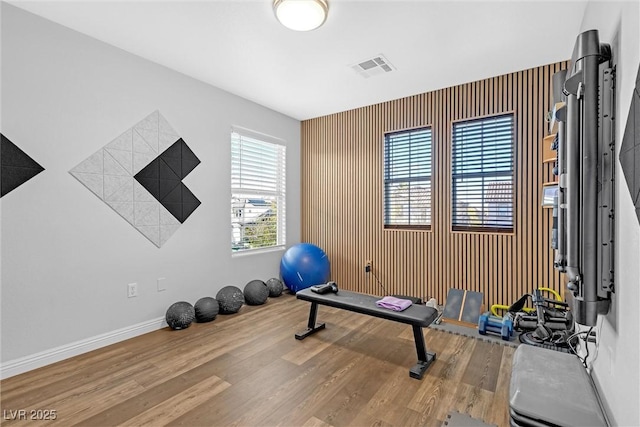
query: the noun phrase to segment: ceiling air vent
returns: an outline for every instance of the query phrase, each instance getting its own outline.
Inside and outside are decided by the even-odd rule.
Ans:
[[[355,71],[363,77],[366,78],[387,73],[395,70],[396,68],[382,55],[378,55],[370,59],[365,60],[351,66]]]

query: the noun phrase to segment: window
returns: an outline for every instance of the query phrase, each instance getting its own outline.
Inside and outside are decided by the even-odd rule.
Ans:
[[[285,246],[285,172],[286,148],[280,140],[240,128],[233,128],[231,135],[231,247],[233,252]]]
[[[487,118],[455,123],[453,127],[452,184],[452,230],[483,231],[499,231],[508,232],[513,230],[514,142],[513,115],[509,114]]]
[[[431,224],[432,133],[430,127],[385,134],[384,175],[384,224],[386,228],[430,228]]]

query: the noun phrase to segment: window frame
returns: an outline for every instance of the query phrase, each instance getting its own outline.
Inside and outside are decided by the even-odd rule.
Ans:
[[[230,158],[230,211],[229,217],[231,228],[231,256],[245,255],[260,252],[285,249],[286,245],[286,156],[287,146],[284,140],[273,136],[237,126],[232,126],[229,136]],[[246,217],[247,203],[250,199],[263,202],[252,205],[258,213],[261,209],[265,211],[257,216],[256,220],[268,219],[272,217],[271,209],[265,205],[270,201],[276,204],[276,218],[275,225],[276,231],[275,244],[265,246],[247,247],[241,247],[245,244],[249,245],[244,232],[245,228],[242,220],[235,219]],[[253,180],[254,184],[243,185],[242,181],[237,181],[242,175],[243,164],[249,167],[249,175],[252,169],[264,172],[265,168],[260,168],[260,156],[255,154],[246,156],[248,164],[242,162],[243,142],[255,148],[263,144],[262,149],[273,150],[273,155],[278,163],[272,175],[267,176],[267,181]],[[235,240],[235,230],[239,228],[239,240]],[[257,222],[255,229],[260,228]],[[247,180],[245,171],[245,182]]]
[[[452,232],[473,233],[515,234],[516,230],[516,219],[517,159],[517,117],[514,110],[482,116],[453,120],[450,129],[451,140],[450,171],[451,177],[449,182],[451,186],[450,195],[450,212],[451,218],[450,227]],[[456,217],[456,178],[460,175],[476,175],[476,177],[489,178],[496,178],[500,176],[507,176],[506,173],[499,173],[483,172],[455,174],[456,126],[462,124],[476,122],[480,122],[503,117],[511,117],[511,168],[510,175],[511,179],[510,216],[510,226],[495,226],[485,224],[484,219],[482,225],[461,225],[455,223]],[[482,199],[483,204],[486,204],[484,193]]]
[[[434,127],[430,124],[413,127],[383,132],[383,167],[382,171],[383,177],[383,229],[388,230],[402,230],[431,231],[433,224],[433,193],[434,163],[433,159],[434,153]],[[429,174],[417,177],[417,179],[405,178],[388,178],[388,173],[389,167],[387,162],[388,156],[388,138],[394,135],[407,134],[429,130]],[[428,211],[426,215],[428,219],[428,224],[410,224],[388,223],[389,210],[388,195],[388,184],[392,182],[424,182],[428,180]]]

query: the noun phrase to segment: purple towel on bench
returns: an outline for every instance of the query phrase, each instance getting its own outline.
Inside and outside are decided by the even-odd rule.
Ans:
[[[383,308],[389,309],[395,311],[402,311],[406,309],[412,305],[412,301],[410,300],[402,299],[391,296],[385,296],[380,300],[376,301],[376,306]]]

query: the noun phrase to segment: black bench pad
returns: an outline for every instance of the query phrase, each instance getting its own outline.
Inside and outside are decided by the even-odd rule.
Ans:
[[[411,325],[423,327],[427,327],[437,318],[438,314],[436,309],[422,305],[412,305],[405,310],[400,312],[393,311],[389,309],[377,307],[375,302],[382,298],[364,294],[341,290],[337,293],[319,294],[312,292],[309,288],[297,291],[297,298],[303,300],[342,309]]]
[[[410,370],[410,378],[421,379],[429,365],[436,359],[436,353],[427,353],[422,328],[430,325],[437,317],[438,313],[434,308],[415,304],[400,312],[378,307],[376,303],[380,298],[374,296],[341,290],[337,293],[317,294],[307,288],[297,292],[297,298],[311,303],[307,330],[295,334],[296,339],[301,340],[325,328],[325,323],[316,324],[318,305],[323,305],[406,324],[412,325],[418,361]]]

